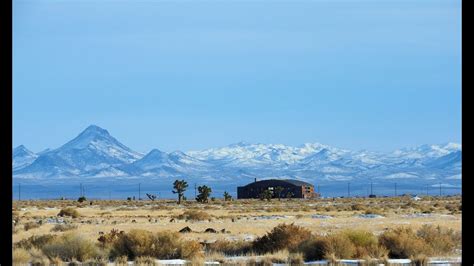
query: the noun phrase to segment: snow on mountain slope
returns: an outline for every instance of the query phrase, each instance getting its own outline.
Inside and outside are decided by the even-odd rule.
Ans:
[[[88,172],[95,172],[114,166],[119,166],[126,163],[130,163],[142,157],[142,155],[133,151],[118,141],[109,134],[108,131],[92,124],[75,138],[57,149],[47,151],[43,153],[31,164],[14,172],[15,175],[25,175],[37,173],[39,176],[48,177],[60,175],[70,176],[73,175],[81,175]]]
[[[12,155],[12,166],[14,170],[19,169],[26,166],[31,164],[38,156],[38,155],[27,149],[24,145],[20,145],[13,150]]]
[[[280,177],[320,181],[341,181],[374,179],[389,182],[394,179],[410,182],[421,179],[432,180],[443,179],[454,182],[460,178],[462,164],[462,152],[460,144],[452,143],[437,145],[424,145],[412,148],[406,148],[387,153],[341,149],[318,143],[307,143],[300,146],[291,146],[279,144],[252,144],[242,142],[218,148],[186,152],[176,151],[170,153],[154,149],[145,155],[133,151],[111,136],[108,131],[93,124],[72,140],[58,148],[35,154],[20,146],[13,151],[14,178],[57,178],[61,177],[102,178],[172,178],[176,177],[217,182],[235,182],[257,178]]]

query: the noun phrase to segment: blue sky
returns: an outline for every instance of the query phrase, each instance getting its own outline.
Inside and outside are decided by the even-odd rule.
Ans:
[[[126,145],[142,153],[157,148],[167,151],[198,149],[225,145],[241,141],[295,145],[307,142],[318,142],[344,148],[386,151],[406,146],[461,141],[461,1],[202,1],[171,1],[13,0],[13,146],[23,144],[35,151],[57,147],[74,137],[89,124],[96,124],[104,128]]]

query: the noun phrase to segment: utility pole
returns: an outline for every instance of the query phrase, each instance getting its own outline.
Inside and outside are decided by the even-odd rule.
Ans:
[[[397,197],[397,183],[395,183],[395,197]]]
[[[80,197],[83,197],[83,187],[81,182],[80,185]]]
[[[439,196],[443,195],[442,194],[441,182],[440,184],[439,182]]]
[[[373,195],[373,187],[372,178],[371,180],[371,184],[370,191],[370,195]]]
[[[19,201],[21,201],[21,183],[19,183]]]
[[[141,183],[139,183],[138,193],[139,191],[138,196],[138,200],[141,200]]]

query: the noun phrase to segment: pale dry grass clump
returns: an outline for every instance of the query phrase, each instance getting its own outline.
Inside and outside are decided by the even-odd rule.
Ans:
[[[223,240],[217,240],[216,242],[208,244],[206,248],[206,251],[211,252],[217,252],[222,253],[229,256],[240,256],[245,255],[251,252],[252,250],[252,242],[240,240],[235,241]]]
[[[60,211],[57,215],[62,217],[65,216],[69,216],[73,218],[77,218],[81,216],[80,215],[79,213],[76,209],[68,207],[60,210]]]
[[[83,261],[96,258],[100,256],[100,252],[97,246],[91,241],[87,239],[83,236],[74,232],[68,232],[49,243],[42,247],[43,252],[50,258],[58,257],[65,261],[71,261],[76,258],[79,261]]]
[[[138,256],[140,257],[136,257],[134,261],[134,265],[145,266],[153,266],[157,265],[156,259],[149,256]]]
[[[203,211],[195,210],[187,210],[182,214],[178,215],[176,218],[181,220],[198,221],[210,220],[211,218],[211,216],[207,213]]]
[[[78,226],[77,225],[67,224],[56,224],[51,230],[51,232],[63,232],[77,229]]]
[[[39,228],[42,225],[36,222],[28,222],[24,224],[24,230],[27,231],[33,229]]]
[[[28,238],[22,240],[16,243],[15,243],[14,247],[22,248],[27,249],[36,248],[40,249],[46,245],[53,242],[57,237],[57,236],[49,234],[44,234],[46,235],[34,235]]]
[[[160,259],[189,259],[197,257],[203,257],[203,252],[202,247],[198,242],[190,240],[183,240],[178,232],[169,232],[169,231],[153,233],[149,231],[137,229],[134,229],[127,233],[119,235],[112,245],[111,253],[111,257],[126,256],[131,259],[138,257],[148,256]]]
[[[28,264],[30,260],[30,256],[29,252],[25,249],[21,248],[14,248],[13,251],[13,265],[26,265]]]
[[[417,255],[430,253],[429,247],[426,243],[421,237],[417,236],[415,232],[410,228],[401,227],[384,232],[379,238],[379,240],[383,246],[385,246],[389,251],[389,257],[394,258],[408,258],[413,257]]]
[[[308,229],[292,224],[280,224],[272,229],[272,231],[263,236],[256,239],[253,243],[253,250],[258,253],[264,253],[273,252],[285,249],[292,250],[296,249],[299,244],[304,241],[311,237],[311,233]]]

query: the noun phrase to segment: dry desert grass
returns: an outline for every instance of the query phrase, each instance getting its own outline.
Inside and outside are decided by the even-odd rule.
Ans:
[[[57,236],[58,241],[68,241],[67,237],[76,244],[85,239],[95,245],[100,244],[99,238],[114,230],[127,234],[140,231],[145,239],[157,239],[163,232],[168,232],[186,243],[199,243],[206,252],[205,256],[209,258],[222,258],[226,256],[252,252],[269,253],[288,252],[282,249],[273,247],[265,242],[265,237],[281,224],[292,224],[301,228],[289,234],[293,235],[308,236],[290,240],[293,250],[283,260],[287,261],[291,258],[299,261],[304,255],[307,260],[313,255],[305,253],[304,246],[320,244],[335,256],[364,256],[373,257],[387,255],[392,257],[413,255],[398,250],[396,245],[404,241],[410,241],[416,249],[421,242],[426,254],[449,254],[460,247],[455,232],[460,231],[462,210],[460,197],[425,197],[416,202],[408,197],[391,198],[337,198],[333,199],[268,201],[252,200],[225,201],[217,200],[204,204],[188,201],[181,205],[172,200],[146,201],[112,201],[106,200],[80,203],[68,200],[46,201],[16,201],[13,206],[14,226],[13,242],[23,247],[16,252],[19,261],[25,260],[25,250],[31,249],[31,237],[45,236],[45,238]],[[104,260],[107,256],[86,245],[86,251],[93,254],[86,259]],[[405,234],[406,238],[401,240],[393,237],[406,231],[392,233],[394,229],[402,227],[412,231]],[[379,240],[392,247],[390,252],[374,246]],[[141,261],[160,252],[152,253],[137,253],[136,257]],[[191,233],[176,233],[185,227],[190,227]],[[120,252],[115,255],[116,261],[124,258]],[[441,235],[436,232],[438,226],[444,230]],[[58,254],[49,252],[49,256],[62,257]],[[74,234],[80,235],[80,240],[70,236]],[[258,248],[248,243],[261,243]],[[197,260],[202,260],[199,256],[189,255]],[[381,215],[369,218],[371,214]],[[424,242],[436,243],[431,246]]]

